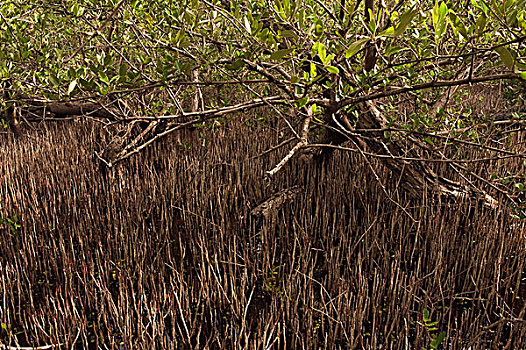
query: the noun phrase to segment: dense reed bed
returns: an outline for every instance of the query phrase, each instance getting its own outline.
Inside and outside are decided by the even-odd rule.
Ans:
[[[111,171],[103,171],[93,154],[108,137],[99,124],[87,121],[47,125],[18,139],[4,135],[0,147],[0,217],[18,215],[21,226],[15,233],[5,224],[0,229],[0,342],[5,345],[36,346],[63,344],[64,348],[115,349],[320,349],[424,349],[443,331],[447,335],[442,344],[448,349],[520,348],[526,344],[525,308],[526,280],[525,231],[523,225],[512,220],[504,207],[493,211],[462,202],[446,203],[424,192],[421,198],[407,198],[396,189],[397,178],[379,185],[368,165],[357,155],[337,153],[323,166],[294,161],[271,182],[263,180],[264,172],[277,163],[285,150],[253,158],[279,142],[280,131],[266,126],[234,122],[225,130],[196,131],[181,136],[182,144],[167,139]],[[295,198],[260,221],[252,220],[249,212],[273,193],[298,185]],[[489,164],[489,168],[521,167],[520,161]],[[381,178],[388,178],[389,172],[381,167],[375,170]]]

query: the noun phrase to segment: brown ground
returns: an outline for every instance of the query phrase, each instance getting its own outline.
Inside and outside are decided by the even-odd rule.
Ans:
[[[412,200],[396,189],[396,181],[384,181],[388,191],[384,192],[366,163],[357,155],[335,153],[326,166],[316,167],[293,161],[271,184],[263,180],[264,171],[272,168],[287,150],[251,159],[280,141],[279,130],[259,124],[231,123],[229,131],[205,131],[205,148],[197,130],[176,142],[159,144],[113,170],[103,171],[93,155],[107,136],[94,122],[71,122],[43,127],[17,139],[4,135],[0,147],[0,216],[18,214],[22,228],[12,233],[5,224],[0,230],[0,337],[2,344],[43,345],[63,343],[76,348],[170,349],[181,348],[305,348],[423,349],[443,331],[448,349],[521,348],[526,345],[525,307],[526,287],[526,229],[503,208],[492,210],[472,207],[469,203],[442,204],[428,193]],[[250,211],[272,194],[293,186],[300,186],[293,199],[260,221],[250,217]],[[381,179],[390,177],[388,171],[380,167],[376,170]],[[430,312],[430,322],[423,322],[424,308]],[[503,165],[489,165],[480,172]]]

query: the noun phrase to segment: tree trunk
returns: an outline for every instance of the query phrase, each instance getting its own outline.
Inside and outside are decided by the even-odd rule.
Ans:
[[[418,198],[426,191],[430,190],[448,200],[464,198],[480,201],[487,207],[496,207],[497,201],[482,190],[470,185],[465,185],[440,176],[424,161],[407,161],[398,158],[424,158],[414,150],[406,150],[397,140],[386,138],[383,133],[370,133],[359,137],[352,135],[346,135],[345,131],[337,132],[332,128],[343,129],[334,121],[329,122],[327,115],[326,120],[331,127],[327,128],[322,142],[326,144],[339,145],[347,141],[351,140],[359,147],[366,152],[387,156],[391,156],[394,158],[380,158],[384,165],[388,167],[396,178],[400,179],[400,185],[403,191],[413,197]],[[356,124],[356,129],[366,130],[385,129],[388,124],[388,120],[372,102],[365,102],[358,106],[361,112]],[[318,156],[318,161],[325,162],[334,149],[324,149]],[[344,117],[339,117],[339,124],[352,131],[351,127]],[[419,142],[414,140],[410,141]]]

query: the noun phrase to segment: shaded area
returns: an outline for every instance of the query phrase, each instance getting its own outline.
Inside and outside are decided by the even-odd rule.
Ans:
[[[504,209],[494,210],[473,207],[468,203],[445,204],[423,191],[420,199],[408,198],[396,188],[397,178],[388,184],[389,196],[379,186],[366,163],[357,155],[335,153],[324,165],[292,162],[270,184],[263,180],[264,172],[283,157],[286,149],[253,158],[286,138],[280,126],[235,121],[218,130],[198,130],[153,147],[114,168],[102,173],[93,152],[110,137],[97,123],[71,122],[46,127],[16,140],[6,135],[0,147],[0,216],[16,214],[21,218],[22,229],[15,233],[2,226],[0,238],[1,322],[0,341],[4,344],[41,345],[62,343],[79,348],[297,348],[424,348],[443,330],[450,349],[518,346],[526,341],[525,312],[525,231],[521,222],[512,220]],[[285,189],[293,189],[289,197],[255,218],[259,206]],[[425,308],[436,325],[430,328],[422,319]],[[521,167],[519,160],[511,160],[507,167]],[[389,178],[389,170],[381,169],[381,178]],[[436,171],[442,175],[448,170],[437,165]],[[501,168],[503,163],[492,163],[486,167]]]

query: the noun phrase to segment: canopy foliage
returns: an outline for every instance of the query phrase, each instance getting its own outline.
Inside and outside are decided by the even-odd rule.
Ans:
[[[155,141],[183,128],[223,123],[225,115],[263,106],[288,124],[292,138],[281,146],[291,149],[284,160],[266,173],[271,176],[298,153],[311,152],[316,158],[336,149],[359,153],[366,157],[382,159],[395,173],[405,174],[409,189],[416,192],[431,186],[447,196],[476,195],[490,205],[495,205],[494,194],[501,194],[516,207],[520,207],[520,200],[508,189],[471,173],[466,163],[488,159],[525,157],[499,140],[512,128],[522,128],[524,117],[522,106],[526,65],[525,53],[526,23],[525,0],[415,1],[275,0],[221,1],[57,0],[44,2],[9,0],[0,4],[0,78],[4,92],[4,125],[20,117],[22,121],[53,120],[79,114],[119,125],[142,122],[140,138],[126,138],[118,151],[100,157],[109,166],[129,157]],[[470,90],[456,88],[480,83],[518,80],[506,87],[517,93],[510,109],[495,115],[480,113],[452,101],[465,99]],[[428,166],[429,162],[446,162],[473,181],[461,183],[439,178]],[[460,144],[484,151],[472,160],[464,154],[445,152]],[[216,86],[218,95],[203,94],[203,89]],[[414,106],[413,112],[399,107],[408,101]],[[524,187],[521,182],[511,182],[520,192]]]

